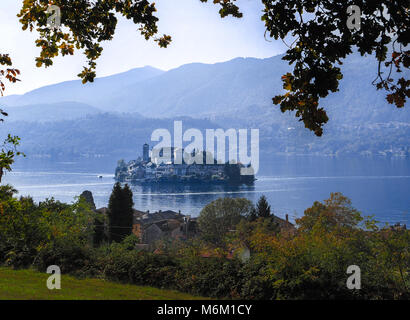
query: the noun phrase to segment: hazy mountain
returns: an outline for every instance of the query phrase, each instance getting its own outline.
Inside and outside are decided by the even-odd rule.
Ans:
[[[289,68],[281,59],[279,55],[270,59],[239,58],[226,62],[209,65],[197,63],[184,65],[178,68],[165,72],[149,67],[132,70],[118,75],[102,78],[98,78],[95,82],[84,85],[79,81],[70,81],[40,88],[19,96],[11,96],[0,99],[0,103],[10,106],[71,101],[85,103],[106,111],[131,112],[138,112],[146,116],[166,116],[207,114],[227,110],[233,110],[255,104],[270,104],[272,94],[281,88],[280,76]]]
[[[86,104],[75,102],[58,102],[60,103],[44,104],[8,107],[4,108],[8,112],[7,122],[21,121],[40,122],[70,120],[84,117],[87,115],[96,114],[101,112],[101,110]]]
[[[98,79],[93,83],[84,85],[79,81],[71,81],[45,87],[29,92],[24,95],[7,97],[0,99],[0,104],[15,105],[64,102],[62,101],[74,101],[86,104],[108,112],[137,112],[146,117],[163,117],[186,116],[197,117],[212,116],[217,117],[222,114],[230,114],[237,117],[243,113],[249,116],[246,120],[264,119],[266,115],[272,116],[271,111],[275,110],[271,122],[286,121],[272,102],[272,97],[283,92],[281,78],[290,68],[286,61],[281,60],[282,56],[276,56],[268,59],[238,58],[227,62],[212,64],[188,64],[166,72],[149,67],[140,68],[116,75]],[[407,108],[399,110],[385,101],[385,92],[376,90],[372,83],[377,73],[377,63],[374,57],[370,56],[364,58],[357,54],[353,54],[346,59],[342,68],[345,77],[341,82],[339,92],[332,94],[321,102],[328,112],[331,118],[330,124],[396,121],[410,121],[410,113]],[[251,106],[258,106],[263,109],[252,115],[247,112]],[[407,69],[403,74],[408,77]],[[296,126],[296,120],[292,120]]]
[[[14,94],[16,95],[11,95],[0,97],[0,104],[3,106],[12,106],[16,105],[17,101],[21,98],[21,95]]]
[[[185,65],[167,72],[159,76],[140,83],[136,86],[131,85],[124,87],[115,98],[118,108],[125,111],[137,111],[144,115],[153,117],[162,116],[177,116],[182,115],[195,116],[218,113],[229,110],[238,110],[253,104],[270,104],[273,92],[282,90],[280,77],[289,68],[278,56],[269,59],[239,58],[227,62],[210,65],[197,63]]]
[[[82,84],[81,80],[68,81],[43,87],[29,92],[23,95],[17,95],[7,96],[0,99],[0,104],[9,106],[26,105],[72,101],[88,104],[97,108],[104,103],[107,98],[112,102],[112,97],[126,85],[134,85],[139,82],[146,80],[159,75],[164,71],[147,66],[146,67],[133,69],[129,71],[111,76],[98,78],[92,83]]]
[[[31,155],[73,157],[100,155],[105,156],[125,157],[139,152],[141,143],[149,141],[152,131],[158,128],[167,128],[177,116],[189,116],[183,128],[260,128],[261,153],[316,154],[401,154],[410,152],[410,111],[408,107],[400,109],[388,104],[385,98],[386,92],[376,90],[372,83],[377,73],[377,63],[373,57],[361,57],[355,53],[344,61],[342,68],[344,77],[340,85],[340,91],[321,101],[321,106],[327,110],[330,119],[325,128],[323,137],[318,138],[290,113],[282,114],[278,106],[272,105],[272,97],[282,92],[281,75],[291,68],[278,56],[266,59],[238,58],[227,62],[210,65],[204,64],[190,64],[165,72],[149,67],[135,69],[125,73],[96,80],[93,84],[82,85],[80,81],[66,82],[38,89],[21,96],[10,96],[0,100],[0,105],[7,104],[6,111],[10,112],[10,117],[0,127],[0,137],[9,132],[21,136],[23,151]],[[110,110],[110,114],[94,114],[101,110]],[[126,112],[134,114],[113,115],[112,112]],[[49,123],[34,123],[45,118]],[[401,75],[408,77],[410,72],[406,71]],[[9,107],[12,105],[27,105],[22,107]],[[13,119],[27,120],[13,122]]]

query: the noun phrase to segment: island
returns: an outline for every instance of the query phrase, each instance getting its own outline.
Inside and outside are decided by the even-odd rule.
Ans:
[[[175,155],[175,151],[173,147],[170,153],[172,155],[168,161],[160,161],[156,158],[152,160],[149,154],[149,144],[143,144],[143,156],[131,161],[119,160],[115,172],[115,180],[119,182],[129,182],[133,184],[179,183],[189,184],[194,183],[233,184],[253,184],[256,179],[254,175],[241,175],[241,170],[245,165],[238,163],[219,163],[216,159],[210,164],[204,161],[209,153],[203,151],[193,151],[193,153],[202,153],[203,160],[201,165],[197,163],[187,164],[183,159],[182,164],[174,164]],[[245,167],[251,168],[249,165]]]

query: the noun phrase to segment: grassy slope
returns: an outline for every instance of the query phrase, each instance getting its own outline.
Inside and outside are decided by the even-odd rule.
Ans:
[[[85,279],[81,280],[67,275],[62,275],[61,280],[61,290],[49,290],[46,285],[47,278],[51,275],[45,273],[41,273],[31,270],[13,270],[9,268],[0,267],[0,300],[13,300],[17,299],[26,300],[54,299],[81,300],[95,299],[98,300],[180,300],[201,299],[197,297],[171,290],[165,290],[149,287],[119,284],[98,279]]]

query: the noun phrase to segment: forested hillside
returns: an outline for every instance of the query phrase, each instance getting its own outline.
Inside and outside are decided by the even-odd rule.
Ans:
[[[290,113],[282,114],[278,106],[272,105],[272,97],[282,91],[281,76],[290,67],[278,56],[266,59],[238,58],[227,62],[210,65],[204,64],[188,64],[166,72],[149,67],[135,69],[125,73],[99,79],[93,84],[82,85],[79,81],[66,82],[38,89],[21,96],[1,97],[0,103],[10,115],[0,127],[0,134],[4,136],[10,132],[22,137],[22,148],[29,156],[74,158],[102,156],[125,157],[135,157],[142,144],[149,141],[152,131],[159,128],[172,128],[172,121],[185,116],[184,130],[193,127],[198,129],[215,128],[259,128],[261,138],[261,153],[318,154],[406,155],[409,151],[410,141],[410,113],[407,107],[398,109],[386,102],[384,93],[376,90],[372,83],[377,71],[376,61],[371,57],[363,60],[357,53],[346,59],[342,68],[344,77],[339,91],[323,100],[322,105],[328,112],[330,120],[324,129],[324,135],[319,138],[309,131]]]

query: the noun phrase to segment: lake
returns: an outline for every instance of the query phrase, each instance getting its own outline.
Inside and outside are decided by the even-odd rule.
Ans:
[[[312,205],[314,201],[327,199],[331,192],[341,192],[352,200],[352,205],[366,215],[374,215],[378,221],[392,223],[400,222],[410,225],[410,158],[367,158],[355,157],[351,158],[300,156],[276,156],[262,162],[254,186],[191,185],[133,186],[135,208],[143,211],[172,210],[196,216],[206,204],[220,197],[244,197],[254,202],[263,194],[266,196],[275,214],[283,218],[287,212],[291,220],[303,215],[304,210]],[[115,159],[84,160],[80,162],[46,161],[23,159],[15,164],[13,172],[6,174],[3,182],[11,184],[18,189],[20,195],[31,195],[37,202],[51,197],[66,202],[71,202],[86,189],[93,193],[97,207],[107,206],[110,193],[114,184],[113,175],[116,163]]]

